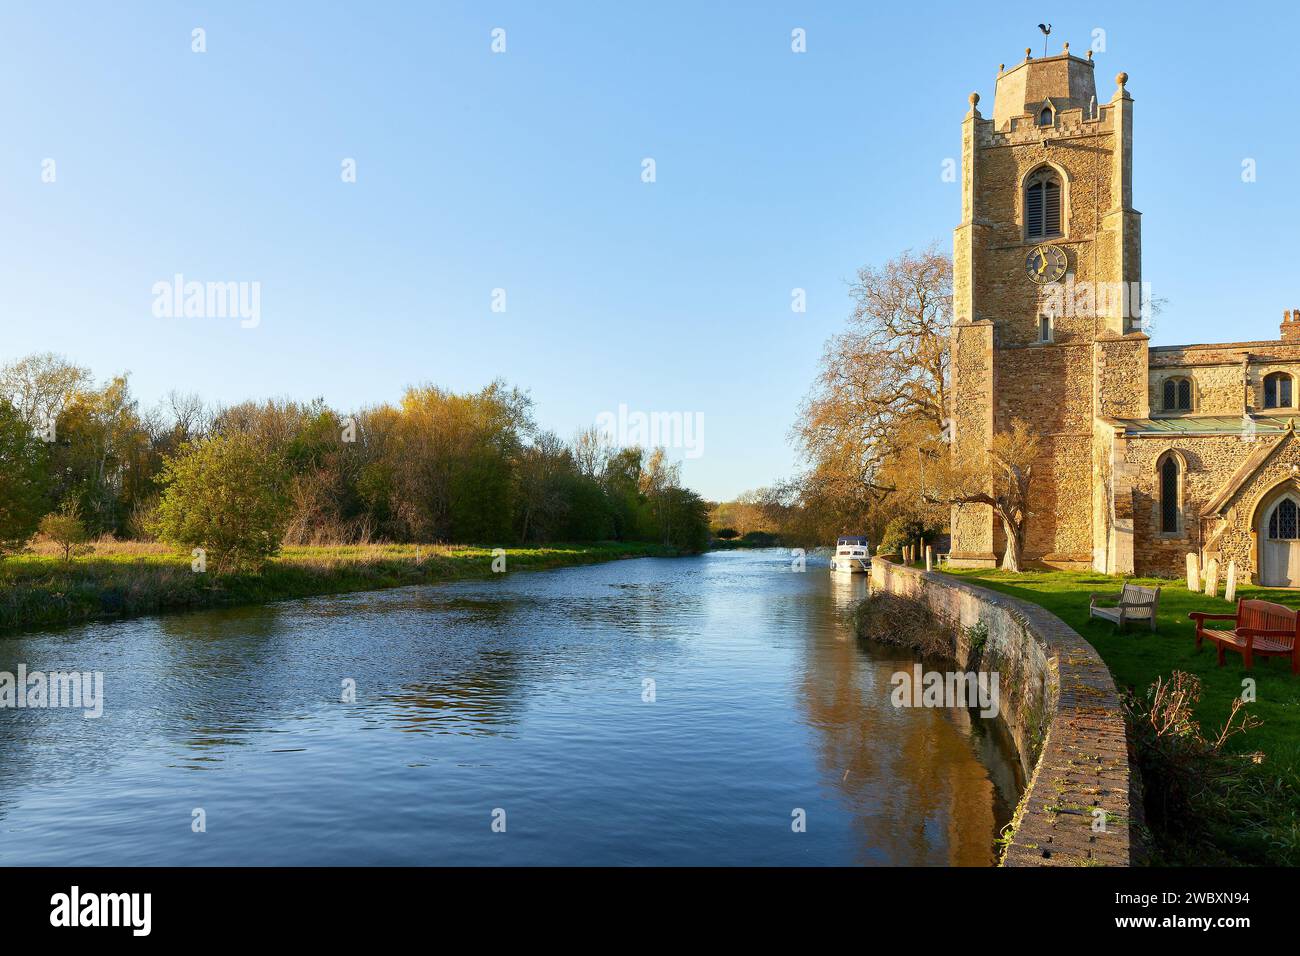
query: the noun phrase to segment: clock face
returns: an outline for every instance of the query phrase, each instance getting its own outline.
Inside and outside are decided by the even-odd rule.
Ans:
[[[1064,250],[1055,244],[1044,244],[1033,248],[1026,261],[1026,271],[1031,280],[1040,284],[1055,282],[1063,277],[1067,268],[1067,258]]]

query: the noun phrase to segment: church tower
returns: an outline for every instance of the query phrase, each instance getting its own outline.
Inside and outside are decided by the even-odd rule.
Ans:
[[[1039,434],[1040,458],[1034,463],[1024,558],[1066,568],[1120,571],[1132,568],[1132,494],[1114,493],[1125,481],[1124,466],[1112,461],[1112,431],[1104,420],[1147,416],[1147,339],[1140,321],[1140,218],[1132,203],[1133,104],[1122,72],[1108,104],[1097,101],[1093,59],[1071,56],[1068,44],[1060,55],[1022,61],[997,73],[992,119],[981,116],[974,93],[962,127],[962,211],[954,236],[954,298],[952,340],[951,436],[956,454],[986,450],[995,435],[1023,419]],[[963,504],[952,511],[952,562],[959,566],[992,566],[1000,558],[1006,539],[990,507]]]

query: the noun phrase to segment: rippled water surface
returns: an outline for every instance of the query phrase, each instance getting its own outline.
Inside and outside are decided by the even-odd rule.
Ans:
[[[823,565],[795,574],[784,551],[714,553],[695,558],[635,560],[447,585],[303,600],[262,607],[141,619],[0,639],[0,669],[103,671],[106,702],[102,718],[85,720],[80,711],[0,709],[0,864],[990,864],[996,830],[1008,820],[1021,783],[1013,757],[991,725],[963,710],[894,709],[889,675],[912,664],[904,652],[859,644],[841,618],[865,582],[834,577]],[[204,810],[207,832],[192,832],[194,809]],[[806,832],[792,832],[794,810],[806,812]],[[355,703],[340,700],[347,679],[355,680]],[[505,833],[491,828],[496,810],[504,811]]]

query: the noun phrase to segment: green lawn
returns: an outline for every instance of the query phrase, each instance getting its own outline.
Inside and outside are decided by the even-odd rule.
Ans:
[[[300,597],[492,576],[492,548],[460,545],[376,545],[287,547],[259,573],[217,576],[192,572],[190,555],[145,542],[113,542],[96,546],[95,553],[66,562],[51,554],[24,554],[0,561],[0,632],[55,626],[89,620],[209,607],[256,603]],[[652,544],[605,542],[506,549],[506,573],[583,564],[628,557],[676,555],[676,550]]]
[[[1257,699],[1248,709],[1263,725],[1233,739],[1232,747],[1240,751],[1264,750],[1277,771],[1300,771],[1300,675],[1292,675],[1288,659],[1257,659],[1251,672],[1245,671],[1241,655],[1227,653],[1224,667],[1219,669],[1214,647],[1206,641],[1199,653],[1195,650],[1194,623],[1187,618],[1192,610],[1226,614],[1235,609],[1227,601],[1188,591],[1185,580],[1131,578],[1132,583],[1161,589],[1156,633],[1150,633],[1145,623],[1130,625],[1126,632],[1117,634],[1111,624],[1088,618],[1090,592],[1114,596],[1121,588],[1118,578],[1088,572],[1034,571],[1012,574],[998,570],[956,569],[945,572],[1043,606],[1069,624],[1097,649],[1121,690],[1126,687],[1144,691],[1158,677],[1179,669],[1199,676],[1204,690],[1198,713],[1207,735],[1221,727],[1228,717],[1233,699],[1241,694],[1243,677],[1255,678]],[[1238,587],[1238,597],[1259,598],[1300,609],[1300,591]]]
[[[1056,614],[1092,643],[1108,666],[1119,688],[1144,693],[1157,678],[1180,670],[1200,677],[1203,694],[1196,713],[1206,737],[1214,738],[1229,716],[1232,701],[1242,693],[1244,677],[1255,678],[1257,699],[1246,710],[1263,723],[1228,740],[1227,750],[1241,754],[1263,752],[1264,762],[1239,764],[1237,771],[1225,771],[1223,763],[1193,762],[1176,778],[1178,790],[1191,794],[1185,809],[1171,810],[1166,779],[1152,779],[1144,766],[1152,863],[1178,865],[1237,864],[1300,866],[1300,675],[1291,675],[1289,659],[1258,659],[1249,673],[1239,655],[1227,653],[1224,667],[1218,668],[1215,649],[1208,641],[1197,653],[1189,612],[1227,613],[1234,609],[1227,601],[1188,591],[1185,581],[1130,578],[1136,584],[1161,587],[1156,633],[1137,624],[1118,634],[1110,623],[1088,618],[1090,592],[1114,596],[1122,585],[1118,579],[1094,573],[1035,570],[1014,575],[996,570],[953,569],[947,573],[1032,602]],[[1242,587],[1239,597],[1260,598],[1300,609],[1300,591]],[[1179,746],[1168,741],[1166,753],[1176,752]],[[1153,803],[1166,809],[1152,816]],[[1158,756],[1153,765],[1168,767]]]

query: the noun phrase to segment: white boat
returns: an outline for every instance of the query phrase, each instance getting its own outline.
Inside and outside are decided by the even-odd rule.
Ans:
[[[856,535],[843,535],[838,538],[830,564],[831,570],[837,573],[848,574],[869,573],[871,565],[869,543],[866,536]]]

